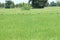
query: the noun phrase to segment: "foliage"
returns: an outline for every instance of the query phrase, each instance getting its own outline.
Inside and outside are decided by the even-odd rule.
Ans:
[[[1,4],[0,2],[0,6],[1,8]]]
[[[57,6],[60,6],[60,1],[58,1],[57,4]]]
[[[48,7],[50,5],[48,1],[45,5],[45,7]]]
[[[14,2],[11,1],[11,3],[10,8],[14,8],[15,6]]]
[[[6,1],[5,6],[5,8],[14,8],[15,7],[14,2],[13,2],[10,0],[8,1]]]
[[[18,8],[19,8],[19,4],[16,4],[15,7]]]
[[[55,2],[53,0],[50,4],[50,6],[57,6]]]
[[[32,1],[32,7],[35,8],[44,8],[44,7],[47,2],[47,0],[30,0],[29,1],[30,4],[30,1]]]
[[[23,3],[21,5],[20,3],[20,8],[24,10],[30,10],[31,6],[29,4]]]
[[[5,3],[0,3],[0,8],[4,8],[5,7]]]

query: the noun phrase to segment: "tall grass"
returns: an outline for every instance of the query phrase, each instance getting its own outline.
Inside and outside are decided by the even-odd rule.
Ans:
[[[0,40],[60,40],[60,7],[55,7],[51,8],[53,7],[47,7],[49,8],[39,9],[35,9],[27,10],[13,9],[0,9]]]

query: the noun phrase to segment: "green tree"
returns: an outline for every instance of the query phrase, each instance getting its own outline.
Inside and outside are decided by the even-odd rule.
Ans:
[[[32,2],[32,7],[35,8],[44,8],[44,7],[47,2],[47,0],[29,0],[29,3]]]
[[[6,1],[5,6],[5,8],[10,8],[11,2],[11,0],[6,0],[5,3]]]
[[[60,6],[60,1],[58,1],[57,4],[57,6]]]
[[[5,7],[5,3],[1,3],[1,8],[4,8]]]
[[[11,0],[10,8],[14,8],[15,6],[14,2],[12,1]]]
[[[53,0],[50,4],[50,6],[56,6],[56,4]]]
[[[4,8],[5,4],[4,6],[5,3],[0,3],[0,8]]]
[[[19,6],[19,4],[16,4],[15,7],[18,8]]]
[[[20,3],[15,5],[16,8],[20,8],[23,7],[23,3]]]
[[[1,2],[0,4],[0,9],[1,7]]]
[[[6,8],[14,8],[15,7],[14,2],[13,2],[10,0],[6,0],[5,7]]]
[[[50,5],[48,1],[45,5],[47,7]]]
[[[19,7],[24,7],[22,6],[26,3],[21,3],[20,2]]]

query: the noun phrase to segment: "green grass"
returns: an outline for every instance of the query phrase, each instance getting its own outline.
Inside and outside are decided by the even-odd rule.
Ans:
[[[0,9],[0,40],[60,40],[60,7],[49,7],[47,8],[41,9],[37,9],[25,10],[21,10],[17,8],[18,9],[14,8],[16,9]]]

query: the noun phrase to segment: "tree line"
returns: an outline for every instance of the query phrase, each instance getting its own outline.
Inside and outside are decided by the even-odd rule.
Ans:
[[[48,6],[46,7],[50,6],[51,7],[56,6],[60,6],[60,2],[56,2],[53,1],[49,3],[48,1],[45,6]]]
[[[13,0],[12,2],[11,0],[10,3],[6,1],[6,3],[0,3],[0,8],[3,8],[11,6],[9,7],[12,8],[20,8],[21,7],[22,8],[24,6],[28,6],[29,4],[31,8],[31,4],[25,3],[14,4]],[[49,3],[48,1],[45,5],[46,7],[51,6],[51,7],[56,6],[60,6],[60,2],[59,1],[57,2],[52,1],[52,2]],[[10,4],[10,5],[9,6],[9,4]]]

